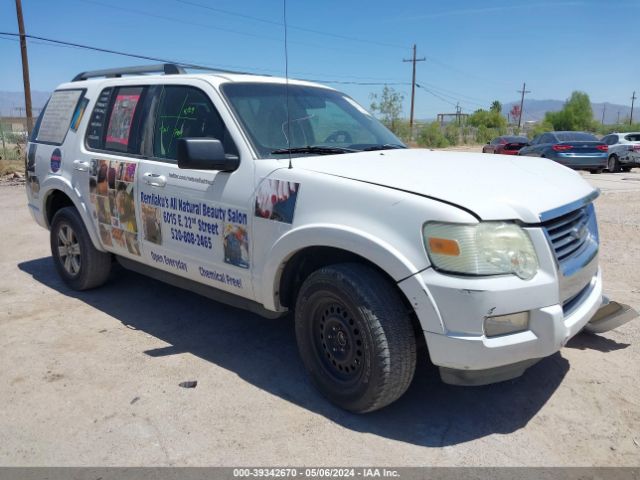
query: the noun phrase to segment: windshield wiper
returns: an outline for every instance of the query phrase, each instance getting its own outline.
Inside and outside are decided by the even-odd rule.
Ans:
[[[307,153],[325,155],[357,152],[358,150],[351,149],[342,147],[324,146],[317,145],[317,146],[294,147],[290,148],[284,148],[278,149],[271,151],[271,154],[285,154],[289,153],[293,154],[302,153]]]
[[[406,147],[402,145],[396,144],[379,144],[377,145],[373,145],[362,149],[361,151],[372,151],[379,150],[398,149],[405,149]]]

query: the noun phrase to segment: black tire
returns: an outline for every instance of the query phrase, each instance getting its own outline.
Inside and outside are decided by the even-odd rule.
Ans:
[[[107,281],[111,269],[112,259],[110,254],[97,250],[93,245],[80,214],[74,207],[65,207],[56,212],[51,225],[50,234],[50,242],[52,254],[57,271],[66,284],[75,290],[85,290],[98,287]]]
[[[618,159],[618,157],[614,154],[609,157],[608,164],[608,168],[609,172],[614,173],[616,173],[620,171],[620,165]]]
[[[590,170],[590,173],[593,174],[600,174],[602,173],[604,169],[600,168],[601,169]]]
[[[622,167],[621,170],[626,173],[630,172],[632,167]]]
[[[296,336],[300,355],[312,381],[322,394],[341,408],[357,413],[366,413],[385,407],[400,397],[408,388],[413,378],[416,362],[416,340],[410,316],[395,287],[381,274],[372,268],[359,264],[344,263],[321,268],[310,275],[302,285],[296,301],[295,320]]]

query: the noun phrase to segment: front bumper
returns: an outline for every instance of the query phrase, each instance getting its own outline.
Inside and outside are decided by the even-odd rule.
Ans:
[[[539,271],[533,279],[525,281],[511,275],[479,278],[447,275],[438,272],[431,268],[398,283],[412,303],[423,330],[431,361],[440,368],[442,379],[447,383],[477,385],[496,382],[520,376],[526,368],[540,359],[556,353],[592,319],[602,304],[602,278],[596,257],[581,269],[566,278],[562,276],[542,229],[530,229],[530,237],[539,255]],[[505,315],[529,311],[529,325],[526,331],[488,338],[483,331],[484,319],[489,316]]]
[[[490,338],[483,335],[458,335],[451,333],[440,334],[429,332],[424,332],[432,363],[445,368],[446,373],[451,374],[450,370],[459,370],[469,372],[475,371],[477,375],[467,375],[470,379],[475,378],[479,380],[486,379],[486,382],[467,382],[478,384],[500,381],[520,375],[531,362],[553,354],[559,350],[588,323],[600,307],[602,300],[602,282],[600,270],[592,282],[590,291],[581,304],[566,317],[560,304],[529,310],[530,316],[529,330],[513,334]],[[504,376],[496,375],[501,369]]]

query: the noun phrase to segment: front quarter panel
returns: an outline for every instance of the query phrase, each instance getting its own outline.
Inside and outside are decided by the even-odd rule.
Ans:
[[[281,272],[288,259],[303,248],[317,246],[328,246],[349,251],[369,260],[383,270],[397,282],[429,267],[429,263],[422,239],[422,227],[425,221],[445,221],[463,223],[477,223],[472,215],[457,207],[413,194],[389,188],[325,174],[294,168],[274,171],[270,177],[300,184],[293,222],[290,226],[272,224],[277,222],[257,217],[254,227],[254,238],[259,240],[254,245],[255,265],[263,265],[262,270],[254,273],[254,285],[261,287],[261,300],[266,308],[279,310],[277,295]]]

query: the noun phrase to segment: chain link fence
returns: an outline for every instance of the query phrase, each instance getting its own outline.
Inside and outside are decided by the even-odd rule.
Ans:
[[[28,122],[26,117],[0,117],[0,175],[4,175],[8,173],[20,172],[24,173],[24,156],[28,139],[27,126]]]

